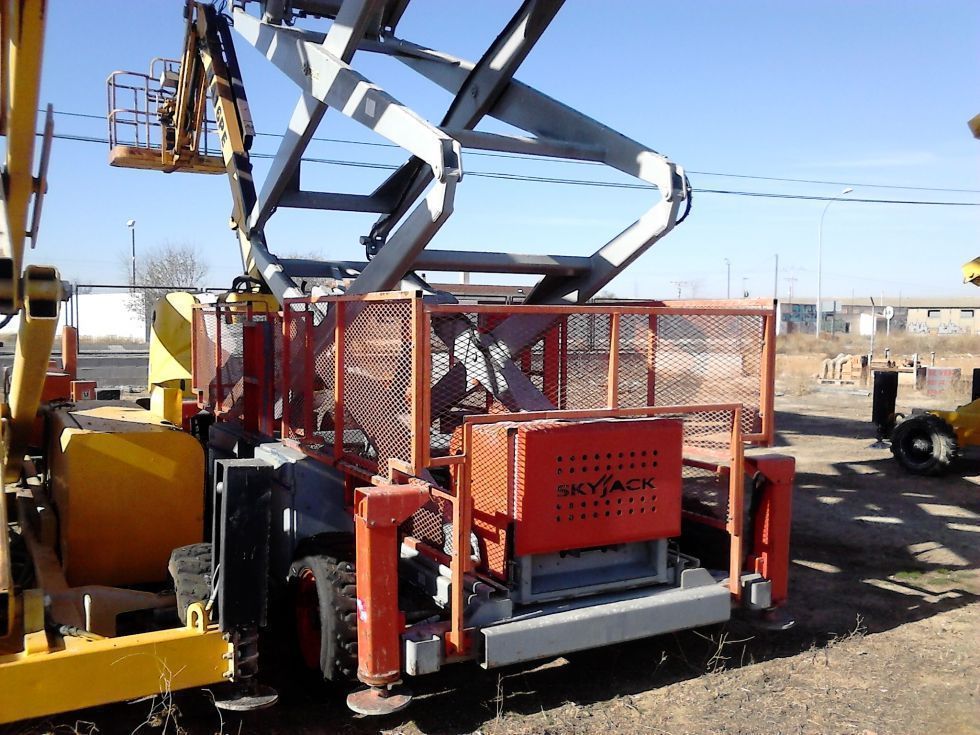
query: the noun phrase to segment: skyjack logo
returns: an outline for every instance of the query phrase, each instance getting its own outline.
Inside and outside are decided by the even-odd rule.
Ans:
[[[597,496],[601,499],[618,492],[632,492],[655,489],[654,478],[650,477],[640,478],[632,478],[624,480],[616,479],[610,474],[606,474],[594,482],[585,481],[580,483],[562,484],[557,485],[557,497],[584,496]]]

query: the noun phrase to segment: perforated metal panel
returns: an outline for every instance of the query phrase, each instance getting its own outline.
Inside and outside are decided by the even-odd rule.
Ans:
[[[473,499],[473,524],[480,548],[484,570],[501,579],[507,579],[508,543],[511,522],[516,515],[514,477],[516,454],[516,437],[520,424],[504,421],[498,423],[474,426],[472,436],[472,452],[474,460],[472,464],[470,489]]]
[[[572,423],[532,422],[518,429],[515,474],[515,555],[542,553],[670,537],[680,533],[682,422],[668,419],[640,419]]]

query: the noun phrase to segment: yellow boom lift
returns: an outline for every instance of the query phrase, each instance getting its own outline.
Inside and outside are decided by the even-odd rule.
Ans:
[[[0,195],[0,313],[20,317],[13,369],[0,413],[4,491],[0,501],[0,723],[158,693],[163,679],[172,678],[174,688],[205,685],[230,679],[235,666],[232,644],[210,622],[204,604],[193,605],[183,625],[118,636],[119,615],[173,606],[174,596],[128,588],[164,580],[171,549],[201,539],[203,460],[201,446],[192,437],[135,404],[82,402],[37,413],[42,399],[67,399],[67,381],[50,379],[48,368],[64,287],[55,267],[22,265],[26,240],[36,245],[53,125],[49,106],[38,172],[34,175],[35,132],[46,10],[46,0],[1,0],[0,130],[7,142]],[[32,447],[47,459],[44,471],[25,458]]]

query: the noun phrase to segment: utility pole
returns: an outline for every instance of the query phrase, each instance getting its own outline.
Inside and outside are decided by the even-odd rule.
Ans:
[[[774,272],[774,289],[773,296],[774,300],[778,299],[778,289],[779,267],[779,257],[777,252],[774,256],[775,265]]]
[[[749,294],[747,287],[747,281],[750,279],[744,275],[742,278],[742,294],[743,298],[747,298]]]
[[[828,200],[821,214],[818,226],[817,261],[817,286],[816,309],[816,329],[815,334],[818,339],[820,336],[821,330],[822,306],[821,308],[822,265],[822,242],[823,224],[824,218],[831,204],[850,193],[853,192],[853,188],[847,187],[836,196]]]
[[[731,264],[730,260],[727,258],[723,258],[726,266],[726,299],[730,299],[730,286]]]
[[[675,286],[676,286],[677,290],[677,298],[680,299],[682,294],[682,288],[691,284],[687,281],[671,281],[670,283]]]
[[[136,262],[135,239],[135,228],[136,222],[133,218],[127,221],[127,226],[131,233],[131,263],[132,267],[131,276],[131,286],[135,287],[136,283]]]
[[[788,276],[786,279],[789,284],[789,295],[788,299],[790,303],[792,303],[794,294],[794,284],[799,279],[795,276]]]

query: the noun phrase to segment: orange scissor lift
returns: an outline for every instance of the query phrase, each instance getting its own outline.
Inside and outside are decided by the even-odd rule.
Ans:
[[[0,541],[0,722],[153,694],[165,670],[174,689],[229,681],[215,704],[242,711],[270,705],[277,695],[258,685],[258,637],[276,634],[270,608],[291,607],[301,656],[326,679],[362,682],[347,700],[352,710],[380,715],[408,705],[403,678],[472,660],[488,669],[725,621],[737,607],[758,613],[770,625],[786,600],[793,459],[757,452],[772,441],[775,335],[772,303],[679,301],[598,305],[590,301],[620,273],[688,216],[692,190],[680,165],[513,78],[527,55],[559,12],[562,0],[525,0],[476,62],[410,42],[397,33],[409,0],[291,0],[291,3],[235,1],[226,14],[212,3],[187,2],[184,52],[179,60],[155,59],[150,74],[113,73],[108,80],[110,164],[165,172],[226,173],[233,199],[231,224],[242,255],[242,288],[191,307],[198,297],[172,294],[155,312],[149,377],[152,409],[95,403],[41,405],[46,446],[33,447],[49,477],[19,471],[33,424],[60,292],[54,270],[29,271],[1,297],[6,314],[26,302],[9,419],[4,419],[6,474],[21,479],[0,512],[14,504],[36,577],[26,588],[15,583],[6,536]],[[454,208],[467,150],[598,163],[637,179],[656,199],[633,223],[588,255],[438,250],[429,247]],[[303,154],[329,108],[409,153],[406,160],[373,192],[316,192],[302,186]],[[275,212],[292,208],[359,212],[378,216],[362,239],[365,261],[278,258],[267,244],[264,226]],[[255,135],[232,30],[272,61],[301,94],[260,190],[256,188],[250,158]],[[28,200],[44,190],[29,174],[39,68],[30,53],[19,57],[34,90],[4,123],[10,153],[8,210],[16,209],[18,227],[8,227],[15,264]],[[452,103],[438,122],[428,121],[353,68],[355,56],[382,54],[451,93]],[[428,271],[540,276],[521,305],[463,303],[425,280]],[[3,46],[39,55],[44,2],[18,0],[17,43]],[[486,116],[528,135],[488,133],[476,129]],[[80,556],[98,561],[97,579],[76,569]]]
[[[357,678],[370,687],[352,695],[351,706],[363,712],[391,711],[408,701],[396,682],[466,658],[491,667],[727,620],[733,603],[768,614],[786,600],[793,459],[769,454],[744,455],[746,447],[771,445],[773,433],[774,312],[766,302],[698,302],[552,307],[440,304],[415,291],[360,296],[290,299],[280,314],[253,312],[242,304],[198,306],[194,318],[194,388],[221,422],[297,450],[343,478],[343,505],[354,520],[353,568],[356,581]],[[509,324],[515,372],[507,389],[480,367],[493,335]],[[440,582],[448,592],[418,623],[419,610],[406,610],[404,588],[410,585],[437,597]],[[511,405],[523,377],[553,406],[526,412]],[[459,332],[472,341],[472,355],[461,354],[447,336]],[[702,554],[726,563],[712,575],[697,559]],[[622,553],[624,548],[642,549],[639,558]]]
[[[685,219],[691,208],[691,188],[680,165],[513,78],[562,5],[562,0],[525,0],[476,62],[411,42],[397,33],[408,0],[294,0],[288,4],[236,2],[226,15],[210,4],[187,2],[185,51],[179,61],[158,60],[151,75],[117,72],[109,77],[110,162],[116,166],[227,174],[232,194],[232,223],[249,287],[232,303],[200,304],[193,310],[192,381],[202,413],[193,422],[207,449],[210,542],[174,552],[171,562],[180,612],[207,595],[215,626],[233,642],[241,707],[273,699],[255,692],[256,644],[271,605],[292,605],[302,656],[327,679],[357,679],[367,686],[347,699],[355,711],[378,715],[405,706],[410,698],[399,682],[465,659],[490,668],[727,620],[733,603],[770,615],[786,599],[792,459],[744,451],[773,442],[774,309],[765,302],[661,302],[598,306],[589,302],[621,272]],[[428,247],[452,213],[470,149],[605,164],[657,192],[652,206],[589,256],[441,250]],[[407,152],[407,160],[373,191],[359,194],[310,190],[301,177],[304,153],[329,109]],[[365,261],[278,258],[267,243],[265,226],[274,213],[293,208],[370,213],[378,218],[361,239]],[[275,65],[301,94],[260,190],[255,184],[249,152],[255,135],[231,30]],[[440,121],[426,120],[354,68],[366,53],[389,58],[449,92],[453,100]],[[521,305],[464,304],[420,275],[431,271],[539,276]],[[528,134],[520,136],[476,130],[487,116]]]

